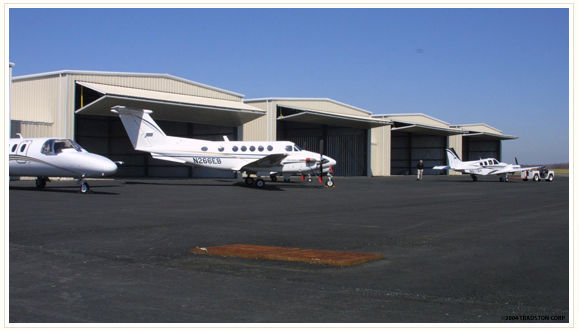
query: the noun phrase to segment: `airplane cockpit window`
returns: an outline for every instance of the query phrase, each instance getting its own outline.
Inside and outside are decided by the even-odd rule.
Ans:
[[[293,147],[290,145],[289,145],[285,147],[285,150],[289,152],[293,151]]]
[[[58,154],[62,152],[67,149],[72,149],[78,152],[82,152],[82,147],[73,141],[69,139],[49,139],[43,144],[42,149],[42,153],[47,155]]]
[[[301,148],[299,146],[295,145],[294,146],[294,151],[301,151]]]
[[[496,166],[497,165],[499,164],[498,160],[494,159],[493,162]]]

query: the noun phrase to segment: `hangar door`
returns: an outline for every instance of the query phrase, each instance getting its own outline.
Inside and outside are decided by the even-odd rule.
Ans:
[[[235,173],[188,166],[177,163],[153,159],[150,154],[134,150],[120,119],[115,116],[100,116],[75,114],[75,139],[82,147],[91,152],[105,156],[114,161],[124,161],[123,165],[119,166],[115,177],[162,177],[185,178],[235,178]],[[216,141],[222,141],[225,134],[230,140],[237,140],[237,128],[233,127],[209,125],[192,123],[156,120],[158,124],[167,135],[207,140]]]
[[[334,169],[334,174],[338,176],[367,176],[367,149],[368,135],[366,129],[360,129],[340,127],[328,125],[302,122],[293,122],[279,121],[277,127],[277,140],[288,140],[295,143],[303,149],[315,152],[319,152],[319,143],[322,138],[325,142],[324,153],[337,161],[337,165]]]
[[[471,137],[465,136],[462,143],[463,149],[462,151],[463,161],[476,160],[482,158],[495,158],[501,161],[501,140],[495,139],[483,139],[476,137]],[[507,162],[514,162],[514,160],[511,160]]]
[[[414,175],[417,173],[416,166],[422,159],[424,163],[424,175],[441,173],[431,168],[437,165],[444,165],[446,160],[446,155],[445,151],[447,144],[447,136],[427,135],[417,133],[398,131],[393,130],[391,134],[391,175]]]

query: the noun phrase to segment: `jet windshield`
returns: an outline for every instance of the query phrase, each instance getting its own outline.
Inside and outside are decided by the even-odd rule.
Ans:
[[[43,144],[42,149],[42,153],[49,155],[58,154],[66,150],[74,150],[78,152],[82,152],[82,147],[73,141],[69,139],[49,139]]]

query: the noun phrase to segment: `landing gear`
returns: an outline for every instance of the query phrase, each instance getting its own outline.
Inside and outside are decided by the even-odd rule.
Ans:
[[[504,182],[502,181],[507,182],[508,182],[508,177],[504,176],[501,176],[499,180],[501,181],[499,182]]]
[[[259,178],[257,178],[254,183],[254,186],[257,188],[263,188],[265,185],[265,181],[263,179]]]
[[[41,189],[45,187],[48,180],[48,178],[46,177],[37,177],[36,182],[36,187],[39,189]]]
[[[89,192],[90,191],[90,187],[88,183],[87,183],[85,179],[80,179],[78,183],[80,184],[80,193],[85,194]]]
[[[245,184],[248,186],[252,186],[254,184],[255,180],[253,177],[246,177],[245,180]]]
[[[271,181],[276,182],[277,180],[277,176],[275,175],[270,175],[270,177]]]
[[[476,175],[472,174],[471,175],[471,179],[472,177],[473,181],[477,181],[478,179]]]
[[[245,178],[245,184],[248,186],[252,186],[258,188],[262,188],[265,186],[265,182],[262,178],[256,177],[258,178],[250,177],[249,176]]]
[[[80,186],[80,192],[84,194],[88,192],[90,189],[90,188],[89,184],[85,181],[83,181]]]

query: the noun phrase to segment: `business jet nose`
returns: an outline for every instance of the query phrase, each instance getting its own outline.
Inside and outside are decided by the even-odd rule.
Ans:
[[[99,155],[92,155],[92,172],[97,176],[106,176],[111,175],[117,172],[117,166],[114,162],[107,158]]]

